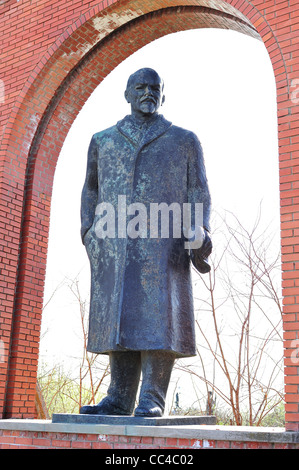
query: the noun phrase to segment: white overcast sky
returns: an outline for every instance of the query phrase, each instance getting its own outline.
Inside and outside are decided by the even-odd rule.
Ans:
[[[88,291],[89,279],[88,260],[80,239],[80,198],[85,175],[87,150],[92,134],[114,124],[131,111],[124,98],[124,91],[128,75],[142,67],[153,67],[164,78],[166,100],[161,111],[167,119],[178,125],[195,132],[202,142],[214,210],[221,214],[227,210],[235,213],[250,228],[263,200],[263,221],[266,225],[273,220],[279,234],[278,158],[276,94],[274,74],[268,54],[262,42],[233,31],[210,29],[203,29],[172,34],[158,40],[143,48],[123,62],[101,83],[84,106],[70,130],[58,161],[53,192],[47,275],[45,293],[46,301],[57,285],[67,276],[74,279],[80,271]],[[43,343],[41,354],[76,354],[76,349],[72,349],[72,328],[76,329],[77,321],[74,316],[72,302],[62,288],[44,311],[43,328],[50,327]]]

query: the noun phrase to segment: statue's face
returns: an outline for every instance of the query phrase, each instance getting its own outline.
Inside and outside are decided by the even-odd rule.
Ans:
[[[127,100],[131,105],[132,113],[143,116],[150,116],[157,112],[159,108],[164,101],[163,88],[163,82],[157,73],[152,70],[145,69],[140,71],[133,75],[127,88],[125,95]]]

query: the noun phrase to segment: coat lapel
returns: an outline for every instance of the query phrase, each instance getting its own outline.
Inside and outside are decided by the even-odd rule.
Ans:
[[[171,122],[166,120],[162,115],[158,115],[153,119],[142,124],[141,124],[130,115],[129,115],[117,123],[117,128],[125,137],[129,139],[132,143],[139,151],[146,145],[158,138],[166,132],[172,124]]]

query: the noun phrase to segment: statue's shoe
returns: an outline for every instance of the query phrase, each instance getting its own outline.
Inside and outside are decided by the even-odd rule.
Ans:
[[[121,408],[110,401],[105,399],[97,405],[86,405],[81,407],[80,410],[80,414],[105,415],[130,415],[132,414],[131,410],[126,410],[122,408]]]
[[[141,401],[138,406],[135,410],[134,415],[136,417],[162,417],[163,415],[163,410],[158,406],[154,403],[149,401],[145,401],[143,402]]]

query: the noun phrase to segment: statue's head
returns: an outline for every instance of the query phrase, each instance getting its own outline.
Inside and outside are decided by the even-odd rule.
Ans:
[[[130,76],[128,80],[125,95],[126,100],[131,106],[132,115],[133,114],[140,117],[149,117],[158,112],[160,106],[164,103],[165,97],[163,93],[164,85],[163,81],[155,70],[148,68],[142,68]]]

